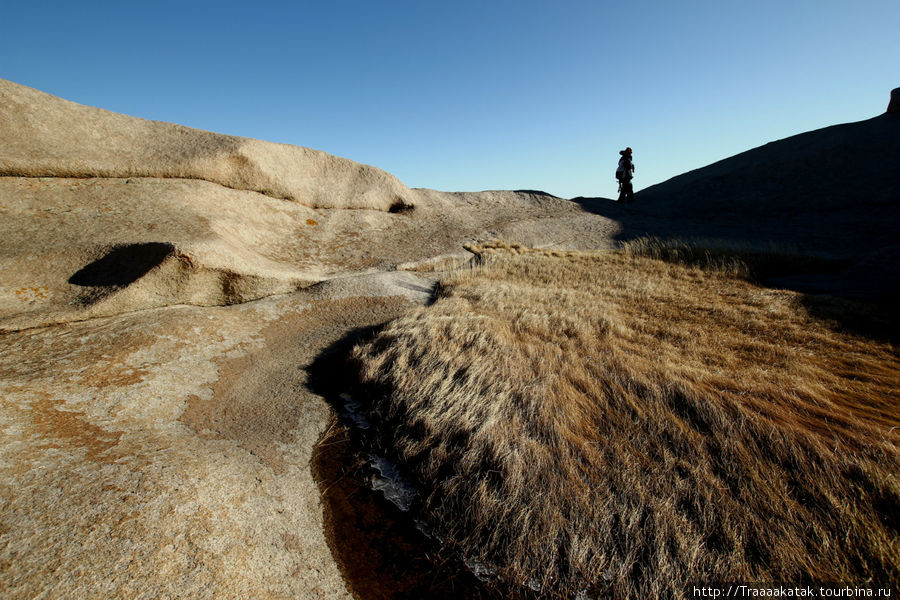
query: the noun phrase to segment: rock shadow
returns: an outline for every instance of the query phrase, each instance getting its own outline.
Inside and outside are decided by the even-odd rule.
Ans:
[[[175,253],[175,247],[172,243],[149,242],[118,246],[99,259],[85,266],[69,278],[68,283],[84,287],[124,287],[134,282],[162,263],[166,258]]]
[[[70,277],[68,283],[79,287],[72,303],[77,306],[86,307],[95,304],[107,298],[136,281],[161,264],[176,251],[171,243],[149,242],[116,246],[101,258],[85,266]]]

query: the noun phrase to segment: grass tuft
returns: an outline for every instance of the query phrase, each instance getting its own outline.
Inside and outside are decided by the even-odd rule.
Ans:
[[[512,597],[538,585],[545,597],[605,596],[632,598],[678,596],[689,582],[717,580],[900,583],[900,467],[898,397],[900,362],[892,345],[848,334],[809,314],[797,293],[761,288],[750,281],[759,262],[678,245],[643,242],[619,252],[585,253],[537,250],[499,243],[470,247],[479,265],[444,279],[437,302],[394,321],[352,354],[361,382],[373,400],[370,412],[381,440],[422,488],[419,510],[430,527],[461,555],[492,566],[500,589]]]

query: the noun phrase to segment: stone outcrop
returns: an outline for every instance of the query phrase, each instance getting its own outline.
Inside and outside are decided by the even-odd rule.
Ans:
[[[891,94],[889,104],[886,112],[889,114],[896,114],[900,113],[900,88],[896,88],[891,91]]]
[[[0,596],[7,598],[351,598],[326,538],[318,484],[308,465],[316,441],[334,424],[332,407],[308,385],[314,359],[350,333],[382,323],[429,299],[436,271],[466,262],[465,243],[499,236],[531,244],[611,245],[615,222],[585,213],[576,205],[544,194],[505,192],[458,194],[409,189],[385,172],[312,150],[231,137],[133,118],[72,103],[0,80],[0,445]]]
[[[388,210],[393,206],[412,203],[410,190],[393,176],[379,169],[311,149],[207,132],[169,123],[144,120],[74,103],[0,79],[0,109],[4,113],[0,125],[0,176],[96,177],[113,178],[146,177],[206,180],[237,190],[249,190],[298,202],[312,208],[350,208]]]
[[[538,216],[565,215],[577,218],[579,211],[569,203],[547,195],[506,192],[455,194],[410,189],[382,170],[308,149],[222,135],[122,115],[70,102],[0,79],[0,235],[7,250],[0,266],[0,332],[182,304],[207,306],[232,304],[294,291],[334,277],[386,268],[457,251],[473,236],[494,235]],[[115,278],[104,271],[126,269]],[[553,237],[537,236],[542,243]]]

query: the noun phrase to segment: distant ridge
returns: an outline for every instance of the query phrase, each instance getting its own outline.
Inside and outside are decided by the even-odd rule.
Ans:
[[[678,213],[719,212],[761,213],[846,209],[870,211],[900,205],[900,114],[884,114],[864,121],[828,127],[772,142],[678,176],[640,191],[636,196],[637,202],[655,209]]]

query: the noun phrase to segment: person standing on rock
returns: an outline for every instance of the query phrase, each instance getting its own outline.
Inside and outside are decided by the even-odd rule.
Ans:
[[[621,159],[620,157],[616,173],[616,177],[619,182],[619,193],[618,202],[634,202],[634,195],[632,181],[635,169],[632,157],[632,149],[629,147],[624,150],[620,151]]]

